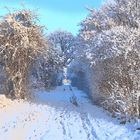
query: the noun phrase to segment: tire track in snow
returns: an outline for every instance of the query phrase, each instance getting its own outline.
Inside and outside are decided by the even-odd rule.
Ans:
[[[68,122],[68,118],[70,118],[70,116],[69,112],[65,109],[63,109],[60,114],[59,117],[60,115],[60,124],[63,131],[64,139],[65,140],[72,139],[71,132],[70,127],[69,129],[69,125],[70,119]]]
[[[87,140],[99,140],[99,139],[93,126],[92,125],[92,124],[89,119],[87,114],[85,113],[81,113],[81,118],[83,127],[87,134]]]

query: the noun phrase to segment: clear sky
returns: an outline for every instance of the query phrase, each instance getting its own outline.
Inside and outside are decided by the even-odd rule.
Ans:
[[[47,26],[48,32],[52,32],[58,29],[61,29],[69,31],[75,34],[78,32],[79,28],[78,23],[85,18],[88,13],[88,12],[86,9],[86,7],[91,7],[96,8],[100,7],[103,2],[103,0],[0,0],[0,15],[2,15],[8,11],[3,7],[5,7],[17,9],[21,7],[22,3],[24,4],[26,8],[28,8],[36,10],[39,15],[40,19],[40,24]]]

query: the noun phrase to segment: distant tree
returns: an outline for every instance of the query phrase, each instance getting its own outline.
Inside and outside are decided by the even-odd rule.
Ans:
[[[56,48],[57,48],[58,51],[62,60],[63,60],[63,66],[65,66],[69,64],[73,59],[73,55],[75,48],[75,37],[70,33],[66,31],[56,31],[52,33],[48,36],[48,39],[52,45]]]

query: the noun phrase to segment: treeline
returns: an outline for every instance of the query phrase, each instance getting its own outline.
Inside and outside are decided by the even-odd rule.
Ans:
[[[127,116],[134,117],[139,116],[139,112],[140,108],[139,103],[140,79],[140,17],[140,0],[114,0],[109,3],[107,3],[97,10],[93,9],[89,9],[89,14],[86,19],[81,22],[81,28],[79,34],[79,50],[77,50],[78,57],[75,59],[75,63],[81,63],[82,71],[86,73],[85,79],[88,83],[89,90],[93,100],[104,107],[115,115],[119,115],[124,118]]]

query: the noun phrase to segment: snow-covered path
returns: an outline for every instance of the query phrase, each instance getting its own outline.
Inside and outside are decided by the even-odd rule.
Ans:
[[[64,92],[62,87],[56,87],[58,88],[46,94],[46,91],[40,90],[42,91],[36,91],[35,98],[32,102],[28,102],[20,100],[12,101],[7,99],[1,94],[0,101],[0,140],[121,140],[140,140],[140,135],[128,125],[121,125],[115,120],[108,116],[104,110],[92,104],[86,95],[86,94],[76,89],[73,90],[77,100],[78,106],[74,105],[71,101],[71,98],[73,94],[71,91],[67,90]]]

